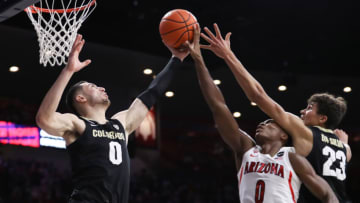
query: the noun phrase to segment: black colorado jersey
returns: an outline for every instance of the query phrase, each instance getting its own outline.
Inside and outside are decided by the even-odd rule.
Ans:
[[[313,167],[316,173],[327,181],[330,186],[336,195],[340,202],[346,202],[347,198],[345,187],[346,171],[347,162],[346,161],[346,149],[344,145],[333,132],[332,130],[319,127],[310,127],[313,133],[313,146],[312,150],[308,156],[306,157]],[[305,203],[321,202],[302,184],[300,192],[300,196],[298,202]]]
[[[67,149],[70,155],[70,159],[72,167],[74,190],[70,198],[70,202],[84,202],[119,203],[128,203],[130,176],[130,165],[124,128],[118,120],[111,119],[105,124],[101,125],[94,121],[81,118],[85,122],[86,126],[84,133],[73,143],[68,146]]]

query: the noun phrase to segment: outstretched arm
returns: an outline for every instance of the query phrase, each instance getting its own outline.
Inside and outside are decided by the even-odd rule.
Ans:
[[[199,84],[203,95],[212,112],[216,125],[223,139],[232,149],[236,153],[237,159],[242,158],[243,153],[250,149],[254,144],[247,134],[239,129],[239,127],[236,121],[233,117],[225,102],[225,100],[219,88],[215,85],[211,76],[206,66],[201,53],[199,41],[200,35],[200,30],[199,25],[195,25],[194,41],[192,45],[187,42],[187,46],[193,59],[195,63],[196,71],[199,80]]]
[[[261,85],[245,68],[232,51],[230,47],[230,37],[231,33],[228,33],[224,40],[217,25],[215,23],[214,25],[216,36],[207,28],[204,29],[208,36],[204,34],[200,35],[211,44],[202,46],[202,48],[210,50],[215,53],[218,57],[223,58],[235,76],[237,81],[247,96],[249,100],[256,103],[262,111],[272,118],[292,136],[294,146],[297,152],[305,156],[312,150],[312,131],[304,125],[302,120],[299,117],[287,112],[271,98],[267,94]]]
[[[36,121],[39,127],[43,129],[47,132],[59,136],[64,136],[65,132],[70,131],[70,132],[81,131],[81,126],[82,124],[76,116],[72,114],[62,114],[55,111],[57,110],[60,100],[65,88],[73,74],[78,71],[87,66],[92,61],[88,60],[80,62],[78,58],[81,50],[85,42],[81,35],[77,35],[77,36],[69,56],[68,62],[66,66],[62,71],[53,85],[44,98],[40,106],[36,116]]]
[[[309,162],[303,157],[294,153],[289,153],[289,158],[292,166],[299,178],[312,193],[314,195],[323,202],[326,203],[335,203],[339,202],[336,196],[327,182],[321,177],[316,174],[313,168]]]
[[[145,118],[148,112],[155,103],[160,96],[164,93],[171,81],[175,73],[180,67],[181,62],[188,56],[189,52],[188,50],[180,50],[168,47],[172,53],[172,57],[168,63],[164,68],[151,83],[148,88],[137,97],[131,105],[128,110],[123,111],[116,114],[111,118],[117,119],[124,125],[126,132],[127,136],[133,132],[141,123]]]

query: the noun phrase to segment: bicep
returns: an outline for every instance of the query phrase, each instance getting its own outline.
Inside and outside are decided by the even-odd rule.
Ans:
[[[55,112],[53,116],[46,121],[41,123],[39,127],[48,133],[57,136],[61,136],[61,137],[67,132],[74,132],[78,131],[79,126],[79,120],[75,115],[71,114],[60,114],[62,113]]]
[[[141,123],[145,118],[149,110],[146,106],[140,99],[136,98],[129,108],[128,110],[120,112],[111,117],[120,121],[124,127],[127,135],[131,134],[135,129],[139,127]]]

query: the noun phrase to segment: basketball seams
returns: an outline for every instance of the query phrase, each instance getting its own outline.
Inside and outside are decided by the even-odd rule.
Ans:
[[[183,32],[174,44],[175,45],[180,41],[183,36],[183,35],[187,33],[189,36],[189,32],[192,30],[188,30],[188,31]],[[188,39],[189,39],[189,38],[188,37]]]
[[[186,28],[193,25],[197,23],[198,22],[194,22],[194,23],[187,25],[184,26],[170,31],[165,33],[160,33],[161,35],[165,35],[179,30],[185,28]],[[188,30],[184,32],[193,31],[193,30],[186,29]]]
[[[160,23],[160,34],[164,42],[169,46],[174,47],[178,47],[184,42],[190,39],[193,35],[194,30],[192,26],[198,23],[196,19],[189,11],[181,9],[176,9],[167,13],[162,19]]]
[[[179,21],[172,19],[167,18],[163,18],[162,21],[168,21],[176,23],[184,23],[184,21]]]
[[[187,33],[188,37],[187,39],[189,40],[190,39],[190,35],[187,23],[187,19],[186,21],[185,19],[181,13],[182,12],[176,11],[177,14],[182,18],[184,23],[185,23],[185,27],[187,31],[182,34],[177,41],[178,43],[179,39],[181,39],[183,35],[183,34]],[[190,17],[190,15],[188,12],[189,16],[187,17]]]

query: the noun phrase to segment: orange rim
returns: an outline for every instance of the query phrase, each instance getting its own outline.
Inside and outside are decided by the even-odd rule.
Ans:
[[[28,7],[30,11],[30,12],[35,13],[40,10],[41,12],[46,13],[55,13],[53,12],[60,13],[71,13],[69,12],[84,10],[86,8],[93,6],[96,2],[96,0],[92,0],[91,2],[86,5],[80,7],[67,9],[49,9],[37,7],[33,5]],[[26,7],[25,11],[28,11]]]

